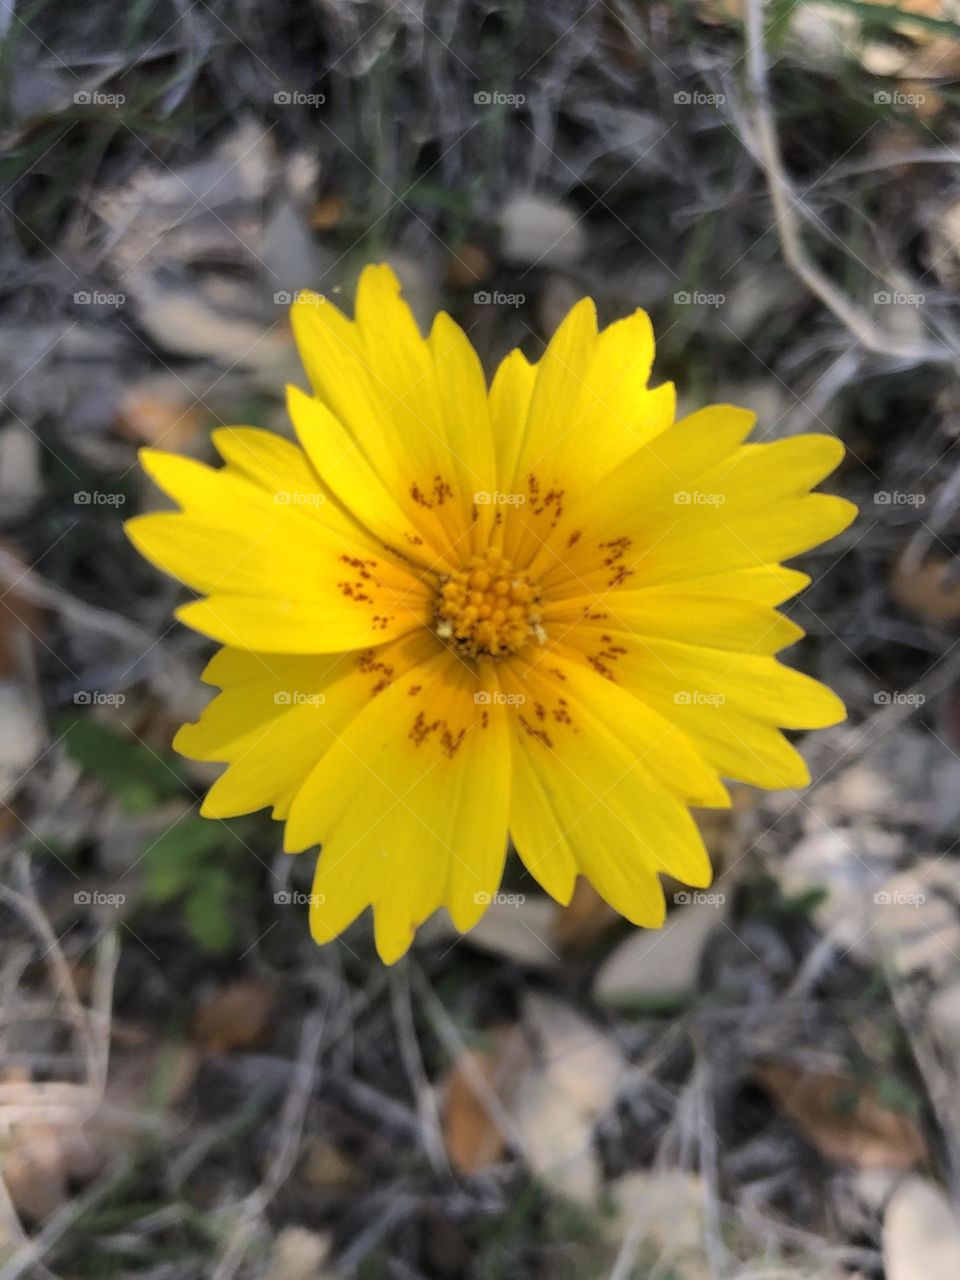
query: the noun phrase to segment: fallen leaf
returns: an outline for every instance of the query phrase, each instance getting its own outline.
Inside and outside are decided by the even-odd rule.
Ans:
[[[324,1191],[344,1190],[357,1184],[360,1176],[357,1168],[330,1142],[320,1134],[313,1134],[306,1137],[302,1143],[298,1169],[302,1181],[313,1190]]]
[[[14,581],[4,589],[0,581],[0,758],[0,804],[8,800],[41,750],[47,738],[47,731],[37,690],[36,673],[36,641],[42,629],[42,612],[16,588],[16,578],[21,570],[26,575],[28,567],[14,547],[0,542],[5,570]]]
[[[331,1250],[331,1238],[300,1226],[288,1226],[281,1229],[273,1243],[270,1260],[265,1275],[265,1280],[329,1280],[333,1273],[325,1269]]]
[[[697,1263],[706,1263],[704,1244],[705,1190],[699,1175],[680,1170],[651,1169],[629,1173],[614,1180],[608,1188],[614,1212],[604,1226],[605,1237],[619,1245],[629,1235],[640,1230],[643,1240],[655,1249],[660,1267],[683,1258],[688,1268],[679,1274],[686,1276]],[[704,1265],[703,1275],[709,1274]]]
[[[957,892],[960,887],[960,871],[952,859],[921,857],[908,869],[883,881],[873,895],[873,922],[869,937],[872,952],[888,971],[905,979],[914,979],[921,975],[941,986],[957,969],[957,958],[960,953],[960,925],[956,905]]]
[[[955,561],[941,557],[931,559],[917,567],[907,565],[901,560],[894,569],[890,583],[890,595],[901,608],[930,623],[943,624],[960,621],[960,579],[956,576]],[[960,234],[960,206],[957,206],[956,232]]]
[[[175,452],[182,452],[194,443],[209,423],[209,415],[184,390],[182,383],[173,384],[170,379],[146,379],[128,390],[118,407],[116,426],[120,433],[138,442],[153,446],[158,445]]]
[[[617,947],[601,967],[595,979],[594,992],[598,998],[616,1003],[641,997],[682,998],[695,992],[700,972],[701,953],[708,938],[722,923],[728,913],[729,904],[721,883],[709,891],[679,890],[673,897],[680,902],[660,930],[638,930]]]
[[[554,967],[560,963],[560,958],[553,944],[552,929],[555,907],[553,902],[544,898],[526,898],[521,895],[499,894],[481,919],[463,938],[473,945],[523,964],[544,968]]]
[[[484,249],[472,243],[464,243],[451,250],[446,277],[446,284],[452,289],[471,289],[489,277],[492,267],[490,257]]]
[[[910,1169],[929,1160],[926,1145],[918,1125],[907,1113],[895,1110],[881,1099],[876,1088],[870,1083],[839,1072],[810,1072],[789,1064],[769,1062],[755,1065],[752,1074],[780,1109],[818,1150],[829,1159],[863,1168],[889,1168]]]
[[[625,1076],[626,1063],[614,1039],[559,1000],[530,994],[525,1001],[523,1023],[534,1051],[529,1068],[520,1075],[507,1109],[526,1161],[535,1174],[556,1191],[583,1204],[595,1205],[602,1183],[602,1172],[594,1141],[595,1120],[612,1105]]]
[[[275,985],[265,980],[253,980],[233,983],[221,988],[201,1004],[194,1017],[192,1027],[194,1037],[210,1052],[225,1052],[241,1048],[250,1048],[262,1041],[269,1027],[276,1005],[277,994]]]
[[[43,495],[43,481],[41,473],[41,447],[39,437],[25,425],[18,421],[0,428],[0,500],[5,518],[10,521],[23,517]]]
[[[13,1130],[2,1163],[3,1178],[12,1201],[19,1214],[36,1223],[43,1223],[69,1202],[71,1185],[88,1183],[102,1170],[105,1159],[100,1142],[75,1121],[62,1124],[31,1123],[18,1126]]]
[[[883,1225],[883,1261],[886,1280],[955,1280],[960,1274],[960,1222],[943,1192],[930,1181],[913,1176],[900,1184],[888,1202]]]
[[[576,950],[586,948],[622,919],[583,876],[579,876],[576,882],[573,896],[569,904],[555,907],[552,925],[552,936],[562,950]]]
[[[319,231],[328,231],[337,226],[342,220],[347,209],[347,203],[343,196],[337,193],[331,193],[322,197],[313,204],[309,214],[309,223],[312,229]]]
[[[442,1115],[442,1129],[447,1152],[453,1166],[460,1172],[468,1175],[497,1162],[507,1150],[506,1137],[484,1095],[491,1096],[501,1104],[512,1094],[521,1070],[529,1061],[529,1049],[522,1032],[515,1026],[500,1026],[491,1030],[492,1047],[485,1049],[465,1049],[453,1066],[445,1082]],[[486,1085],[486,1090],[478,1086],[478,1080]]]
[[[572,265],[579,260],[586,248],[586,237],[580,214],[572,206],[544,195],[525,192],[510,196],[500,213],[501,253],[504,260],[510,264],[556,268]]]

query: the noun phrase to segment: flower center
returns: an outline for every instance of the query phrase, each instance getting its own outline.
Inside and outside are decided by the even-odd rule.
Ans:
[[[540,621],[540,598],[538,589],[525,575],[516,571],[509,560],[494,548],[488,548],[483,554],[473,556],[464,568],[441,578],[436,605],[436,634],[470,656],[502,656],[519,652],[532,636],[541,644],[547,639]]]

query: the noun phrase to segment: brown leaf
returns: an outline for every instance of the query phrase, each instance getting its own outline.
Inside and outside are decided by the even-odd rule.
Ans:
[[[186,392],[182,386],[178,389],[168,382],[156,380],[148,380],[131,388],[124,397],[117,411],[116,426],[120,433],[138,442],[153,446],[160,445],[169,450],[180,452],[189,447],[198,437],[210,418]]]
[[[488,278],[492,267],[490,257],[482,247],[471,243],[465,243],[452,250],[447,269],[446,282],[449,287],[456,289],[470,289]]]
[[[276,987],[263,979],[233,983],[221,988],[201,1005],[193,1019],[193,1036],[210,1052],[224,1052],[240,1048],[250,1048],[262,1041],[268,1029],[276,1004]]]
[[[18,591],[15,584],[3,592],[3,604],[0,608],[0,677],[17,675],[26,681],[35,650],[35,641],[41,630],[43,614],[40,608]],[[15,562],[10,567],[15,572],[20,565],[25,576],[29,570],[29,565],[14,545],[5,541],[0,541],[0,549]]]
[[[560,948],[567,950],[579,950],[587,947],[622,918],[608,905],[588,881],[581,876],[577,880],[572,898],[568,906],[555,908],[552,930],[553,936]]]
[[[347,203],[343,196],[337,193],[330,193],[320,198],[312,207],[309,214],[309,223],[314,230],[321,231],[331,230],[341,222],[347,210]]]
[[[933,559],[917,567],[907,565],[902,561],[894,568],[890,584],[890,592],[893,599],[901,608],[931,623],[944,624],[960,620],[960,582],[955,573],[954,562],[942,557]]]
[[[71,1185],[88,1183],[103,1169],[104,1157],[100,1142],[77,1123],[69,1121],[61,1124],[45,1123],[22,1124],[14,1130],[2,1162],[3,1177],[12,1201],[18,1212],[33,1222],[45,1222],[69,1202]]]
[[[501,1101],[510,1093],[529,1055],[525,1038],[518,1027],[502,1026],[492,1029],[492,1046],[488,1049],[466,1049],[454,1064],[446,1080],[442,1116],[442,1130],[448,1155],[455,1168],[463,1174],[470,1174],[497,1162],[506,1150],[506,1138],[483,1098],[484,1090],[477,1087],[478,1077],[485,1082],[494,1098]]]
[[[302,1145],[298,1168],[301,1179],[311,1189],[324,1192],[339,1191],[357,1185],[360,1177],[358,1169],[330,1142],[320,1134],[307,1135]]]
[[[928,1153],[923,1136],[915,1121],[904,1112],[895,1110],[881,1099],[875,1087],[867,1082],[839,1072],[810,1072],[789,1064],[769,1062],[755,1065],[753,1077],[770,1095],[779,1108],[820,1152],[829,1159],[863,1168],[909,1169],[928,1161]]]

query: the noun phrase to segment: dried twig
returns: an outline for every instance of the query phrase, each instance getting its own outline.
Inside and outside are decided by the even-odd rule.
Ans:
[[[879,331],[875,322],[838,289],[810,258],[803,245],[796,212],[801,202],[791,185],[783,166],[770,94],[765,49],[763,0],[746,0],[746,55],[756,143],[771,199],[777,232],[786,262],[794,272],[865,348],[876,353],[916,362],[954,363],[960,353],[943,345],[902,341],[892,334]]]

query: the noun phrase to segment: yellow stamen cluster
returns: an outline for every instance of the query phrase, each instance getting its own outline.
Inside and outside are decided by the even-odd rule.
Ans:
[[[532,636],[541,644],[547,638],[540,623],[539,596],[536,588],[525,575],[516,572],[509,560],[494,548],[488,548],[484,554],[473,556],[465,567],[441,580],[436,609],[436,633],[472,657],[484,656],[502,656],[519,651]]]

